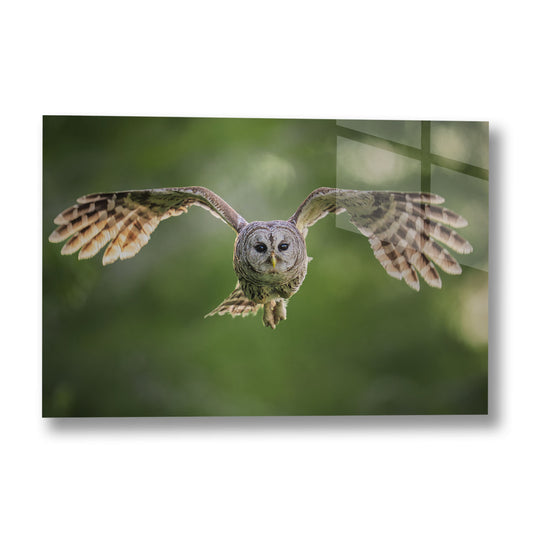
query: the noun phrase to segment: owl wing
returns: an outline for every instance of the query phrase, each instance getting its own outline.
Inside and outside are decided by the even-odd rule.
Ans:
[[[77,204],[60,213],[53,221],[58,226],[49,237],[50,242],[60,242],[70,237],[69,241],[64,245],[61,252],[65,256],[79,251],[78,259],[86,259],[92,257],[109,242],[102,259],[104,265],[132,257],[148,242],[151,234],[162,220],[172,216],[178,216],[186,212],[190,206],[203,207],[230,226],[238,233],[248,222],[220,197],[208,189],[201,187],[179,187],[90,194],[79,198]]]
[[[403,279],[412,288],[419,291],[419,283],[417,271],[430,286],[441,288],[441,280],[433,263],[449,274],[461,274],[461,268],[456,259],[436,240],[461,254],[473,252],[470,243],[449,227],[463,227],[467,225],[467,220],[446,208],[436,205],[445,201],[438,195],[427,193],[409,193],[382,191],[363,191],[328,188],[321,188],[313,191],[299,207],[289,221],[294,223],[302,234],[306,236],[308,228],[320,219],[331,213],[337,214],[345,211],[349,213],[351,222],[368,238],[374,254],[389,275],[398,279]]]

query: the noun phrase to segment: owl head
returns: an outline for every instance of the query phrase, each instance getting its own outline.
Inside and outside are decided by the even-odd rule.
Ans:
[[[301,269],[302,265],[307,265],[307,256],[304,238],[292,223],[277,220],[266,222],[259,221],[248,224],[238,235],[235,246],[234,263],[236,271],[250,270],[255,273],[274,277],[285,276],[292,271]]]

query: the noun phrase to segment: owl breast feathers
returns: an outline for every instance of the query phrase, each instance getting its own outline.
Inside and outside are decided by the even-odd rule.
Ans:
[[[353,224],[369,241],[375,256],[390,276],[403,280],[414,290],[419,291],[419,275],[432,287],[441,288],[441,279],[435,265],[450,274],[461,274],[461,266],[443,245],[461,254],[470,253],[473,247],[453,229],[466,226],[467,220],[440,205],[445,200],[436,194],[349,190],[323,187],[313,191],[287,221],[248,222],[220,197],[206,188],[195,186],[92,194],[79,198],[76,204],[64,211],[53,220],[57,227],[48,239],[53,243],[69,239],[60,252],[65,255],[78,252],[78,259],[91,258],[107,245],[103,258],[104,265],[132,257],[149,241],[151,234],[162,220],[185,213],[191,205],[202,207],[231,227],[236,233],[233,264],[238,280],[235,288],[227,298],[207,316],[229,314],[233,316],[255,314],[262,306],[264,325],[274,329],[280,321],[286,319],[286,305],[289,298],[298,291],[306,275],[308,261],[305,240],[309,227],[328,214],[348,213]]]

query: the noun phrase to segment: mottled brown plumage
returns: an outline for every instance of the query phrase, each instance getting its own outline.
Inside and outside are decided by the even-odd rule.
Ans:
[[[150,235],[162,220],[183,214],[192,206],[202,207],[234,229],[237,234],[233,262],[238,281],[236,288],[219,306],[206,316],[229,314],[233,316],[255,314],[263,306],[263,324],[274,329],[278,323],[286,318],[286,304],[289,298],[298,291],[306,275],[308,261],[305,240],[309,227],[328,214],[348,213],[351,221],[369,241],[375,256],[390,276],[404,280],[412,289],[419,290],[419,275],[431,286],[441,288],[441,280],[435,265],[450,274],[461,274],[460,264],[438,241],[459,253],[470,253],[473,247],[451,227],[462,227],[468,225],[464,218],[438,205],[445,200],[434,194],[379,191],[361,191],[320,187],[310,194],[287,221],[248,222],[221,198],[205,187],[184,187],[91,194],[78,199],[76,204],[53,219],[58,226],[48,239],[53,243],[70,238],[61,251],[62,255],[78,252],[79,260],[92,257],[107,245],[103,258],[104,265],[132,257],[149,241]]]

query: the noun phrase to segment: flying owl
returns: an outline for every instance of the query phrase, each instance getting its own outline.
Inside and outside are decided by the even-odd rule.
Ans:
[[[103,255],[103,265],[133,257],[149,240],[151,234],[162,220],[185,213],[192,206],[202,207],[231,227],[236,233],[233,260],[233,267],[238,279],[236,287],[222,303],[206,316],[230,314],[234,316],[254,314],[263,307],[263,325],[275,329],[278,323],[286,318],[287,300],[298,291],[306,275],[308,261],[305,239],[309,228],[326,215],[348,212],[351,221],[369,241],[375,256],[390,276],[403,280],[414,290],[419,291],[418,273],[430,286],[440,288],[442,283],[434,264],[449,274],[461,274],[461,267],[456,260],[438,241],[461,254],[472,252],[472,245],[450,227],[463,227],[468,224],[464,218],[446,208],[436,205],[444,202],[443,198],[435,194],[352,190],[322,187],[311,192],[288,220],[260,221],[248,222],[220,197],[207,188],[193,186],[91,194],[78,199],[77,204],[62,212],[53,221],[58,226],[48,239],[55,243],[70,238],[60,251],[64,256],[79,251],[78,259],[90,259],[109,243]]]

